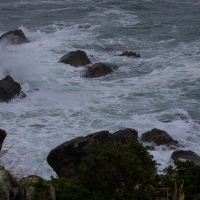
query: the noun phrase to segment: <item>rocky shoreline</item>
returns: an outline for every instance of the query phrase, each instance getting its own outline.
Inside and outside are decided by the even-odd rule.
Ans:
[[[154,150],[156,146],[163,145],[169,149],[177,149],[172,153],[171,158],[176,158],[181,159],[188,160],[192,161],[198,165],[200,165],[200,156],[193,152],[189,151],[182,150],[183,147],[179,145],[178,141],[173,139],[168,133],[162,130],[155,128],[142,134],[140,139],[138,136],[138,131],[134,129],[130,128],[126,128],[126,129],[111,133],[105,130],[90,134],[83,137],[78,137],[71,140],[67,141],[53,149],[51,151],[47,157],[47,163],[51,166],[58,176],[58,177],[71,178],[76,176],[79,167],[82,159],[86,157],[90,148],[98,148],[102,147],[105,143],[112,142],[118,142],[124,144],[128,144],[133,140],[141,143],[148,149]],[[15,200],[24,198],[29,200],[34,196],[35,188],[39,182],[40,185],[41,183],[49,187],[50,189],[48,194],[50,199],[55,200],[55,192],[52,186],[45,180],[35,174],[31,176],[24,178],[20,180],[13,177],[11,173],[4,168],[4,166],[0,166],[0,188],[1,200]],[[6,139],[7,134],[5,130],[0,129],[0,149],[2,148],[5,137]],[[145,143],[152,143],[152,146],[146,146]],[[0,155],[2,155],[4,151],[0,151]]]

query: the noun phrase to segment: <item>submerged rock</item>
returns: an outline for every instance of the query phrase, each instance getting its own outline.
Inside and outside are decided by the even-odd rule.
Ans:
[[[177,158],[179,159],[183,159],[193,161],[195,164],[200,165],[200,156],[195,153],[195,152],[189,150],[185,151],[187,150],[176,150],[178,151],[174,151],[171,156],[171,159]]]
[[[117,66],[113,64],[109,63],[97,63],[93,64],[91,67],[90,66],[86,72],[85,77],[90,78],[96,78],[107,75],[107,74],[112,73],[116,68],[117,70]]]
[[[137,142],[138,137],[138,133],[137,131],[133,129],[127,128],[128,129],[121,130],[116,132],[112,134],[107,131],[102,131],[87,135],[88,136],[82,137],[78,137],[69,141],[66,142],[60,145],[51,151],[48,156],[47,159],[48,164],[52,167],[59,177],[66,177],[66,178],[74,176],[77,174],[77,171],[83,157],[84,158],[87,154],[87,152],[88,148],[92,147],[97,148],[101,147],[104,143],[108,142],[117,141],[126,144],[130,143],[131,140],[136,140]]]
[[[5,137],[7,136],[7,134],[5,130],[0,129],[0,151],[1,151]]]
[[[0,42],[4,42],[6,44],[16,45],[20,44],[27,43],[29,42],[22,30],[13,30],[15,31],[10,31],[0,36]]]
[[[22,98],[26,96],[25,93],[24,94],[21,90],[21,87],[19,83],[15,82],[11,76],[7,75],[4,79],[0,80],[0,102],[8,102],[12,99],[17,96],[21,96]]]
[[[82,66],[89,64],[90,64],[90,60],[87,56],[85,52],[80,50],[76,50],[78,51],[73,51],[67,54],[60,58],[59,62],[66,63],[64,64],[69,64],[75,67]]]
[[[125,56],[130,57],[131,56],[136,57],[140,57],[140,55],[132,51],[127,51],[123,52],[124,53],[117,55],[120,56]]]
[[[157,129],[155,128],[150,131],[146,131],[148,132],[143,133],[140,140],[143,142],[153,142],[157,144],[158,145],[164,145],[168,144],[173,145],[178,145],[178,141],[174,140],[168,133],[163,130]]]

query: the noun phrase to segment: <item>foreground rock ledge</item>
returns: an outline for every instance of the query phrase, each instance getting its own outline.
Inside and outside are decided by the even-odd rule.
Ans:
[[[10,172],[6,170],[5,169],[4,167],[0,166],[0,200],[33,200],[34,198],[35,193],[37,193],[36,188],[36,183],[38,183],[41,179],[46,186],[47,184],[50,188],[50,190],[46,193],[48,194],[37,194],[40,195],[45,195],[44,199],[52,200],[56,200],[55,193],[55,189],[46,181],[40,177],[35,175],[30,176],[19,180],[12,176]],[[41,196],[41,199],[43,199],[43,196]]]
[[[22,30],[13,30],[15,31],[11,31],[7,32],[0,36],[0,42],[3,42],[5,44],[17,45],[20,44],[27,43],[29,42]]]
[[[131,140],[136,140],[137,142],[138,136],[138,132],[134,129],[126,128],[128,129],[121,130],[116,132],[112,134],[107,131],[102,131],[87,135],[88,136],[82,137],[78,137],[69,141],[66,142],[60,145],[51,151],[48,156],[47,159],[48,164],[52,167],[59,177],[63,177],[68,178],[76,175],[77,173],[78,168],[81,162],[82,158],[86,157],[88,148],[92,147],[97,148],[101,147],[104,143],[108,142],[117,141],[126,144],[130,143]]]

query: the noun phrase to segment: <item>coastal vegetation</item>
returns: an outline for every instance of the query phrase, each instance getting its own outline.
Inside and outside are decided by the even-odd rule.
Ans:
[[[165,169],[163,174],[156,174],[156,168],[157,164],[142,144],[132,140],[131,144],[111,143],[107,143],[99,149],[89,149],[89,155],[83,159],[79,169],[78,175],[72,178],[52,178],[50,182],[55,189],[56,193],[56,199],[60,200],[129,200],[196,200],[200,199],[200,166],[191,161],[181,161],[177,159],[174,159],[174,166],[170,166]]]

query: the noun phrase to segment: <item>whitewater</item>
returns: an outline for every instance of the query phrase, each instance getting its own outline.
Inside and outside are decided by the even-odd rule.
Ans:
[[[24,176],[36,173],[49,180],[51,175],[56,176],[52,168],[47,164],[46,157],[52,149],[64,142],[79,136],[84,136],[88,134],[107,129],[110,133],[126,128],[135,128],[141,134],[154,128],[165,130],[184,147],[179,149],[191,150],[200,155],[200,38],[200,0],[194,0],[167,0],[163,1],[155,0],[129,0],[125,1],[105,0],[100,1],[90,0],[1,0],[0,7],[0,35],[11,30],[21,29],[29,39],[30,43],[18,45],[0,45],[0,80],[9,74],[15,81],[20,83],[23,91],[28,95],[23,99],[16,98],[7,103],[0,103],[0,128],[6,130],[7,136],[4,142],[3,149],[9,149],[8,153],[1,158],[6,168],[19,176]],[[84,78],[84,67],[75,67],[58,62],[63,55],[79,49],[85,51],[93,63],[98,62],[107,62],[116,64],[119,68],[111,74],[98,78]],[[163,146],[158,146],[156,150],[150,152],[160,165],[159,170],[163,169],[170,164],[170,157],[173,150],[167,149]],[[140,54],[140,58],[116,56],[127,50]]]

